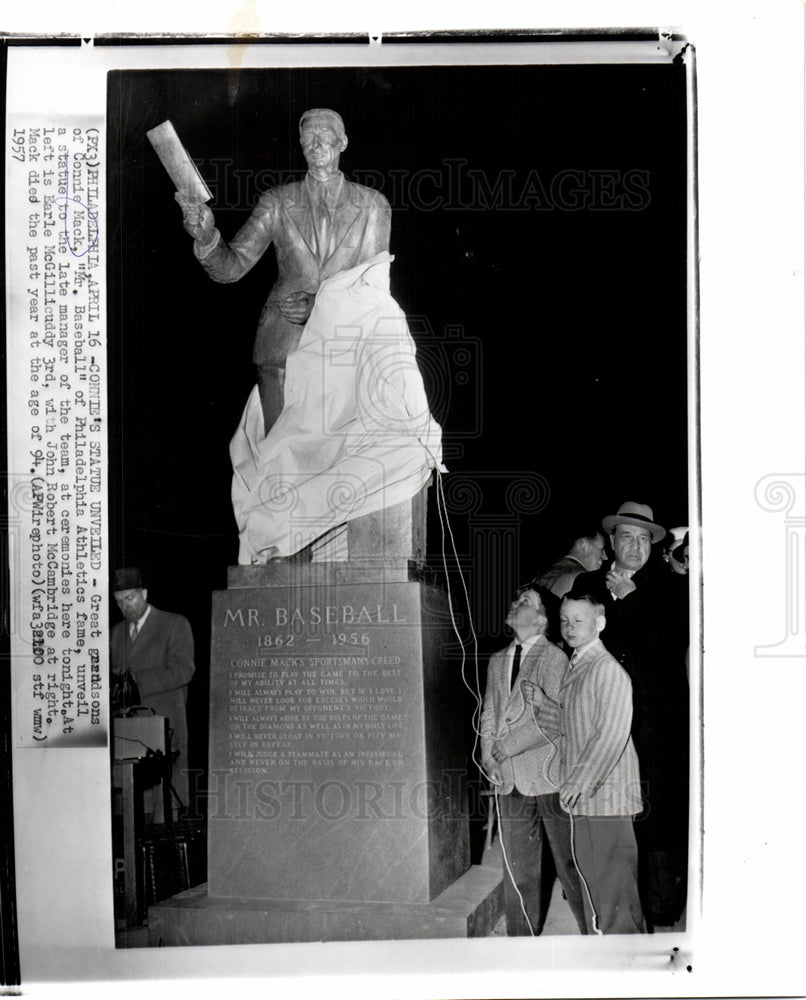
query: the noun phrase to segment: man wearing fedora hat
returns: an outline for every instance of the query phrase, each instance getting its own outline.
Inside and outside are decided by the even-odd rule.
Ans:
[[[640,762],[645,808],[635,825],[640,857],[639,876],[645,913],[653,926],[668,926],[678,921],[685,904],[688,821],[688,692],[685,655],[688,644],[671,589],[671,577],[660,559],[652,559],[653,548],[666,537],[666,529],[656,522],[651,506],[629,501],[601,521],[614,553],[613,561],[594,572],[577,575],[568,596],[575,600],[588,595],[604,604],[607,623],[605,642],[608,650],[621,663],[632,681],[634,702],[632,734]]]
[[[195,670],[193,637],[189,622],[183,616],[162,611],[148,603],[145,582],[140,569],[129,567],[114,571],[112,583],[113,596],[125,620],[113,626],[111,638],[111,664],[113,679],[129,673],[137,686],[142,704],[170,721],[172,751],[178,753],[171,780],[176,793],[184,805],[188,805],[188,786],[187,769],[188,733],[186,715],[187,689]]]

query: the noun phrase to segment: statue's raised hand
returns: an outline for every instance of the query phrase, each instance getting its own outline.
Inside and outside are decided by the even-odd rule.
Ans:
[[[188,199],[178,192],[175,192],[175,199],[182,209],[183,215],[183,225],[186,231],[199,243],[203,246],[211,241],[215,228],[215,224],[213,212],[206,203]]]

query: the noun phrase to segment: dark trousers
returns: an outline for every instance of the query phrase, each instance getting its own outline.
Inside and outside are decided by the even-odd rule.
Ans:
[[[604,934],[644,933],[646,929],[638,891],[638,853],[631,817],[611,816],[595,817],[575,816],[573,821],[576,862],[587,886],[582,886],[584,906],[590,932],[596,927]]]
[[[548,841],[554,860],[555,868],[581,933],[587,933],[582,889],[572,856],[570,817],[560,806],[558,795],[526,796],[514,789],[509,795],[497,795],[499,821],[503,858],[505,911],[508,937],[542,933],[551,892],[551,882],[543,877],[544,863],[544,840]]]
[[[639,855],[639,889],[646,917],[651,925],[672,925],[679,919],[685,907],[687,886],[688,812],[687,791],[676,788],[669,782],[661,787],[664,795],[658,793],[659,782],[651,787],[647,781],[646,808],[636,820],[635,829]]]

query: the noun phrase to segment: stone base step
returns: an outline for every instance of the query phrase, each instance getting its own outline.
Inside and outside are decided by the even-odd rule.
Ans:
[[[162,946],[343,941],[362,940],[395,940],[489,936],[504,910],[501,869],[480,865],[471,868],[429,904],[322,902],[218,898],[208,897],[206,884],[192,888],[150,907],[148,915],[149,946]]]

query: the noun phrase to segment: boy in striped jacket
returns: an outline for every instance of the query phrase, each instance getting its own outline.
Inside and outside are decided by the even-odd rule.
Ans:
[[[564,599],[559,613],[562,638],[574,651],[557,700],[552,699],[534,684],[529,694],[539,727],[560,750],[560,804],[572,817],[571,833],[574,858],[583,883],[583,897],[590,933],[643,933],[646,929],[637,887],[637,850],[632,821],[642,808],[638,760],[630,734],[632,715],[632,685],[626,672],[598,638],[606,623],[604,606],[587,594],[577,599]]]

